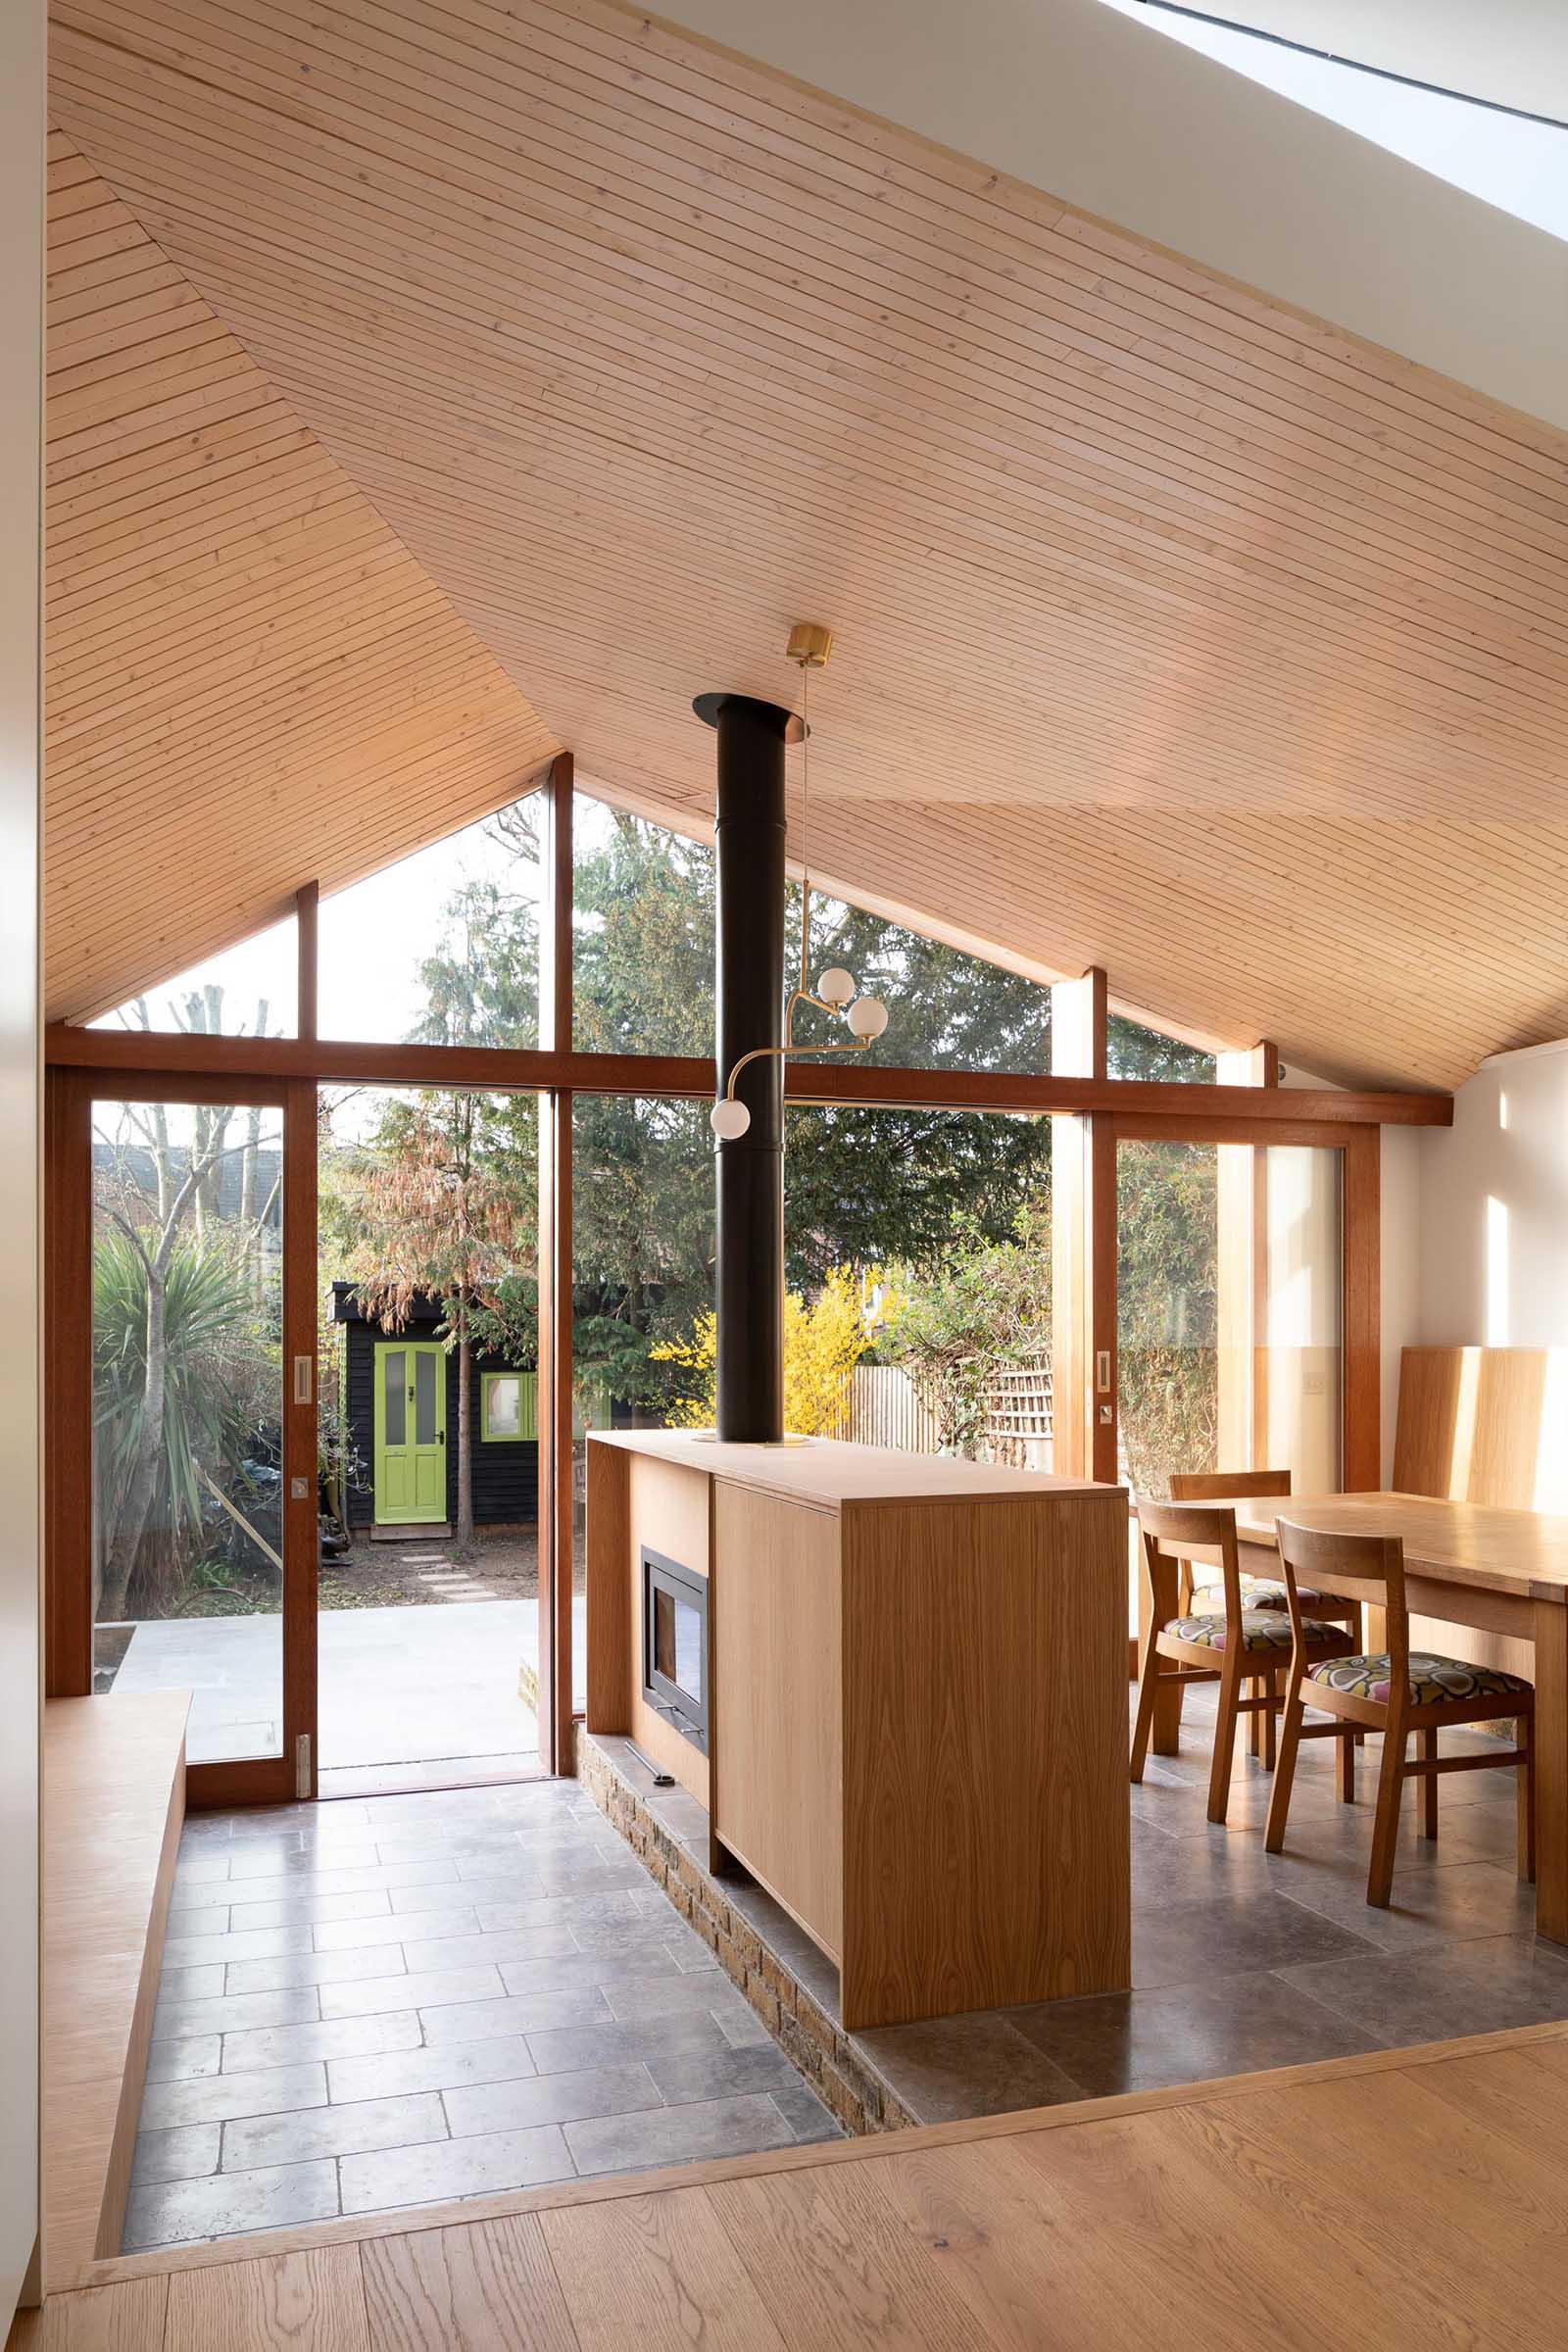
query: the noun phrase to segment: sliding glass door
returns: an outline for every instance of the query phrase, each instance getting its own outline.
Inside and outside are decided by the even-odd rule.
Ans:
[[[1122,1138],[1117,1148],[1117,1404],[1120,1470],[1136,1494],[1165,1495],[1172,1472],[1267,1468],[1290,1472],[1298,1494],[1339,1488],[1343,1465],[1343,1152],[1314,1145],[1261,1145]]]
[[[187,1755],[196,1802],[311,1794],[314,1690],[308,1615],[316,1572],[314,1287],[301,1263],[292,1220],[313,1221],[290,1180],[291,1105],[288,1087],[211,1090],[136,1078],[85,1095],[88,1163],[83,1295],[78,1311],[88,1360],[90,1664],[93,1690],[126,1695],[188,1690]]]

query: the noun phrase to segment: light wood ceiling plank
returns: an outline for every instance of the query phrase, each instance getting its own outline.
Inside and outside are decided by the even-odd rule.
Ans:
[[[710,796],[710,748],[688,699],[712,684],[788,697],[782,636],[802,612],[831,621],[840,651],[817,686],[811,862],[852,892],[917,910],[960,906],[966,931],[1041,971],[1105,962],[1120,997],[1213,1037],[1274,1036],[1287,1057],[1331,1077],[1453,1083],[1488,1050],[1554,1033],[1568,1015],[1568,830],[1560,754],[1568,712],[1568,441],[1550,428],[855,110],[604,0],[56,0],[54,67],[61,118],[494,658],[611,796],[701,830]],[[83,795],[69,853],[84,865],[113,807],[115,744],[145,793],[178,705],[176,666],[147,641],[161,586],[214,666],[192,700],[219,750],[264,720],[275,669],[227,658],[193,607],[204,526],[226,551],[259,521],[237,462],[246,434],[221,359],[204,388],[225,463],[206,511],[179,489],[180,385],[208,347],[74,165],[60,206],[70,240],[71,529],[83,561],[69,641]],[[302,450],[279,443],[280,536],[249,550],[246,612],[276,582],[290,536],[314,527]],[[159,416],[112,449],[105,409],[122,385]],[[141,643],[150,666],[114,712],[114,655]],[[303,644],[310,608],[295,595],[277,631],[283,657]],[[310,707],[334,727],[352,714],[322,677]],[[367,662],[374,602],[348,624]]]
[[[50,134],[50,286],[70,307],[54,311],[50,344],[46,880],[47,984],[51,1017],[90,1017],[277,917],[306,879],[336,889],[524,791],[559,746],[547,727],[399,539],[63,131]]]

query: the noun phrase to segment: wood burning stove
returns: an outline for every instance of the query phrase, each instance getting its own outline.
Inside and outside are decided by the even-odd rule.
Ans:
[[[642,1547],[643,1695],[647,1703],[704,1754],[709,1753],[709,1582],[646,1545]]]

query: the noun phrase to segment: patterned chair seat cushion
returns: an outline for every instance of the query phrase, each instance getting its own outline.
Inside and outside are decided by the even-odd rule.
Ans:
[[[1422,1706],[1494,1696],[1531,1695],[1533,1687],[1528,1681],[1496,1668],[1470,1664],[1428,1653],[1409,1654],[1409,1704]],[[1309,1670],[1309,1679],[1349,1694],[1387,1704],[1392,1694],[1391,1660],[1388,1652],[1342,1657],[1321,1663]]]
[[[1245,1610],[1289,1610],[1285,1584],[1245,1579],[1241,1590]],[[1223,1590],[1213,1590],[1195,1595],[1194,1611],[1224,1613]],[[1324,1594],[1312,1590],[1298,1587],[1298,1598],[1303,1610],[1308,1612],[1328,1605]]]
[[[1292,1646],[1292,1632],[1289,1618],[1277,1611],[1245,1611],[1241,1620],[1242,1647],[1250,1651],[1275,1650],[1288,1653]],[[1197,1646],[1224,1649],[1229,1645],[1230,1628],[1223,1613],[1203,1613],[1183,1617],[1170,1623],[1165,1630],[1176,1639]],[[1344,1641],[1343,1627],[1303,1619],[1303,1633],[1308,1642]]]

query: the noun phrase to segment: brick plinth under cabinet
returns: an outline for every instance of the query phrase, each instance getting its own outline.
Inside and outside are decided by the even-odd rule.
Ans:
[[[776,1902],[744,1874],[715,1879],[706,1866],[709,1816],[684,1789],[660,1790],[626,1739],[587,1733],[577,1725],[576,1769],[582,1784],[660,1887],[702,1939],[810,2086],[849,2132],[861,2134],[911,2128],[920,2120],[839,2023],[837,1972]]]

